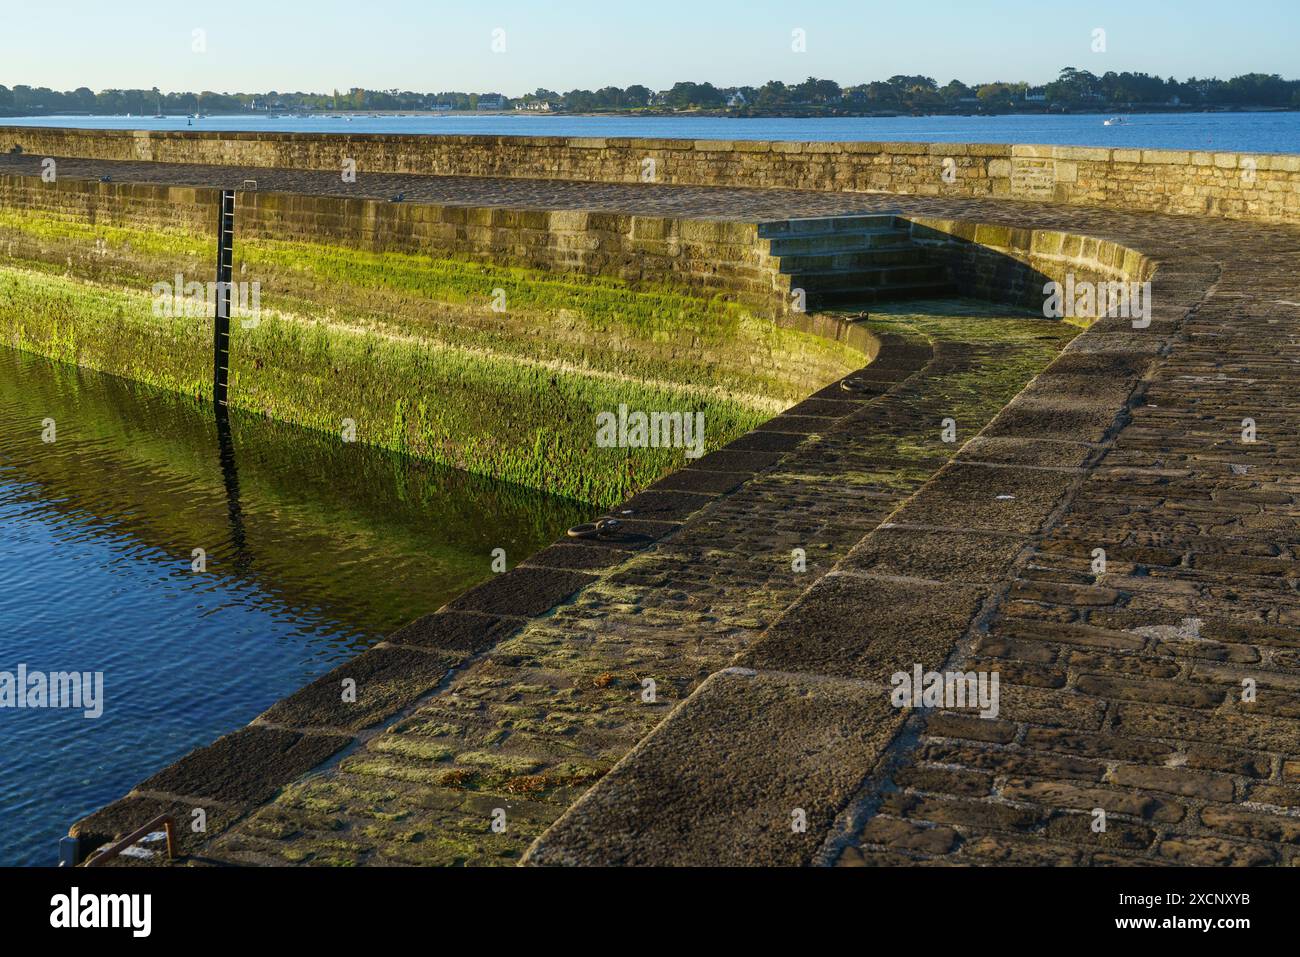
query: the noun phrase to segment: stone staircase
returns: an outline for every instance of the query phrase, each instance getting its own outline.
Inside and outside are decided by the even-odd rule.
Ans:
[[[804,289],[808,309],[950,295],[956,292],[942,266],[928,262],[922,249],[912,243],[909,231],[893,213],[793,219],[759,224],[759,236],[769,241],[769,253],[778,260],[779,273],[790,276],[790,289]]]

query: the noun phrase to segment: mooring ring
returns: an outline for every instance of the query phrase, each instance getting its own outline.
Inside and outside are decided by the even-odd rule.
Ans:
[[[617,519],[606,517],[590,523],[583,523],[569,528],[567,532],[568,537],[582,539],[599,537],[616,531],[621,526],[621,522]]]

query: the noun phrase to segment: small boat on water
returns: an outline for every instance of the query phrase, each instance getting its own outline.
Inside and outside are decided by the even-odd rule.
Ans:
[[[1105,120],[1103,125],[1108,126],[1126,125],[1126,120],[1120,116],[1115,116]]]

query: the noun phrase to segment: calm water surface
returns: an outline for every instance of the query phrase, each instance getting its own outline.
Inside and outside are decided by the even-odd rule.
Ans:
[[[881,118],[771,119],[736,119],[721,117],[535,116],[508,114],[454,114],[435,116],[257,116],[205,117],[188,127],[186,117],[60,117],[0,118],[0,125],[67,126],[96,129],[243,130],[256,131],[642,137],[716,139],[1018,143],[1106,147],[1300,153],[1300,112],[1262,113],[1150,114],[1126,116],[1124,125],[1104,126],[1105,115],[944,116]]]
[[[56,864],[58,839],[75,819],[122,795],[140,780],[191,750],[247,723],[276,700],[491,574],[491,549],[504,548],[511,566],[592,513],[589,506],[419,463],[257,417],[233,413],[228,435],[219,435],[210,407],[121,380],[0,349],[0,670],[104,672],[104,712],[97,720],[69,710],[0,708],[0,864]],[[207,573],[190,570],[194,548],[206,550]],[[55,420],[55,442],[41,441],[45,419]]]

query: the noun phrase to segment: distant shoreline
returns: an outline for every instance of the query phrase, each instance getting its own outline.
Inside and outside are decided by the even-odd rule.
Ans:
[[[221,118],[240,117],[271,119],[291,118],[436,117],[483,117],[498,118],[508,116],[533,119],[547,119],[585,117],[643,119],[647,118],[764,120],[777,119],[819,120],[842,119],[878,119],[951,117],[1170,115],[1214,115],[1300,112],[1300,108],[1263,106],[1249,107],[1200,108],[1158,107],[1152,106],[1070,111],[1027,110],[997,111],[878,112],[773,110],[767,111],[721,109],[676,111],[626,110],[575,112],[558,111],[540,112],[513,110],[320,110],[280,112],[220,111],[204,113],[203,117]],[[53,113],[0,113],[0,119],[43,119],[100,117],[107,119],[137,118],[158,119],[157,115],[60,111]],[[163,119],[188,118],[194,114],[172,112],[162,114]]]
[[[804,142],[947,142],[1183,150],[1213,150],[1223,152],[1300,154],[1300,110],[1223,111],[1118,115],[1114,113],[961,115],[940,114],[825,118],[736,117],[700,112],[668,114],[559,113],[540,118],[517,112],[378,111],[367,113],[252,114],[205,114],[203,118],[187,120],[184,113],[157,119],[152,113],[131,115],[69,114],[0,119],[0,127],[33,131],[58,128],[92,131],[156,131],[157,136],[253,136],[278,135],[514,137],[573,138],[654,138],[716,141],[738,140]]]

